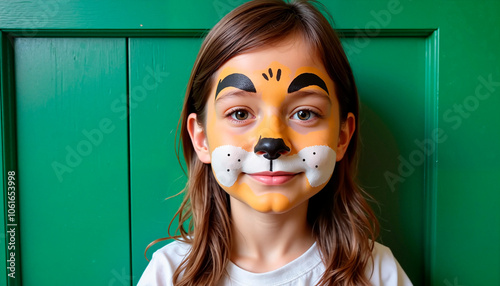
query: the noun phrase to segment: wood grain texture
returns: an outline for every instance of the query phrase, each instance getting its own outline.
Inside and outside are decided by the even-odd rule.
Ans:
[[[416,149],[412,140],[425,137],[426,110],[425,101],[426,83],[425,48],[426,38],[406,37],[401,36],[392,38],[373,38],[360,54],[353,53],[349,57],[357,82],[361,101],[360,122],[361,142],[360,181],[365,190],[376,198],[378,203],[375,208],[381,223],[381,241],[390,248],[415,285],[424,285],[425,247],[424,243],[425,231],[424,177],[425,175],[424,156],[403,179],[405,181],[387,180],[388,173],[401,176],[398,172],[401,157],[411,161],[408,157]],[[344,40],[344,45],[356,45],[356,38],[349,38]]]
[[[179,164],[174,150],[176,130],[184,98],[187,83],[196,55],[201,44],[201,40],[197,38],[167,38],[161,39],[133,38],[129,40],[130,62],[130,140],[131,152],[130,156],[131,168],[132,212],[132,249],[134,284],[136,284],[147,264],[143,254],[146,246],[155,239],[167,236],[167,229],[170,222],[178,208],[182,199],[182,195],[171,199],[166,199],[182,191],[186,183],[186,178]],[[149,260],[154,251],[166,243],[162,242],[157,244],[148,251]],[[178,224],[173,223],[173,232]]]
[[[130,263],[127,122],[119,119],[110,106],[114,99],[126,94],[126,68],[125,39],[112,39],[18,38],[15,47],[19,177],[20,183],[21,220],[23,271],[23,285],[67,285],[68,281],[73,285],[93,285],[98,281],[109,283],[117,278],[117,274],[128,273]],[[55,264],[59,275],[54,273]]]

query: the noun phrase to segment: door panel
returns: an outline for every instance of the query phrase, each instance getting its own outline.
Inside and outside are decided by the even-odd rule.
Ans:
[[[426,93],[426,37],[388,37],[370,38],[370,45],[363,49],[363,53],[351,53],[348,57],[353,69],[361,101],[360,120],[361,147],[360,170],[360,182],[365,191],[373,196],[378,203],[373,205],[381,224],[381,242],[390,247],[396,257],[414,284],[423,285],[425,255],[425,213],[424,162],[427,158],[419,151],[416,157],[415,152],[420,150],[411,139],[420,140],[425,137],[426,111],[425,101]],[[398,169],[401,165],[401,160],[410,162],[409,174],[399,174]],[[357,38],[347,38],[342,41],[347,50],[356,44]]]
[[[118,119],[109,106],[114,99],[126,94],[126,68],[125,39],[79,38],[17,38],[15,44],[16,83],[19,186],[20,215],[23,285],[52,285],[95,285],[96,281],[112,282],[125,273],[126,278],[129,274],[129,206],[127,149],[127,121]]]
[[[184,98],[187,82],[197,53],[201,44],[201,39],[196,36],[186,38],[129,38],[130,70],[130,149],[132,202],[131,207],[132,243],[132,259],[134,282],[136,284],[147,264],[143,254],[146,246],[155,239],[167,236],[168,226],[182,200],[182,195],[173,198],[169,198],[181,192],[186,183],[186,177],[178,162],[174,149],[176,129]],[[146,255],[151,260],[152,253],[167,242],[160,242],[150,249]],[[171,227],[175,232],[176,223]]]

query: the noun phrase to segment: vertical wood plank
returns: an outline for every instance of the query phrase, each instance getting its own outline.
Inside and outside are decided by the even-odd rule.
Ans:
[[[7,244],[5,222],[6,218],[5,207],[4,209],[5,201],[4,199],[6,186],[4,184],[4,157],[3,153],[4,149],[4,144],[5,136],[3,131],[5,130],[4,125],[5,120],[4,118],[5,114],[4,109],[5,109],[4,98],[8,96],[5,90],[5,81],[4,77],[6,77],[5,73],[8,69],[6,63],[6,57],[4,54],[5,47],[4,46],[4,34],[0,31],[0,93],[1,97],[0,104],[0,124],[1,128],[0,149],[1,147],[0,158],[1,162],[0,167],[0,182],[2,190],[2,198],[0,198],[0,228],[1,232],[0,237],[1,244],[0,257],[0,275],[2,275],[0,281],[5,281],[5,285],[7,285],[6,260],[6,254],[8,253]]]
[[[500,188],[499,184],[500,166],[500,77],[500,30],[496,27],[500,27],[500,1],[444,1],[438,10],[442,15],[439,27],[439,109],[438,122],[447,139],[439,145],[436,215],[435,253],[431,285],[500,285],[500,212]]]
[[[127,121],[120,119],[118,114],[112,110],[112,101],[126,97],[126,39],[82,38],[17,38],[15,44],[16,87],[18,134],[18,146],[21,216],[23,285],[119,285],[128,279],[130,265],[129,244],[128,157],[127,142]]]
[[[182,107],[186,87],[193,64],[202,40],[198,38],[131,38],[129,46],[130,54],[130,140],[131,152],[130,156],[131,168],[132,234],[132,250],[134,285],[138,281],[147,264],[143,254],[146,246],[155,239],[167,236],[168,225],[180,204],[182,196],[165,199],[178,193],[185,187],[186,179],[175,155],[174,146],[176,129]],[[149,260],[154,251],[166,243],[162,242],[157,244],[148,251]]]
[[[0,273],[4,274],[6,285],[22,285],[21,274],[20,230],[19,225],[19,191],[17,179],[18,170],[17,165],[16,123],[14,79],[13,73],[14,67],[14,56],[12,39],[5,33],[0,32],[0,78],[1,108],[1,151],[2,163],[0,168],[2,172],[1,176],[2,196],[2,205],[0,208],[2,212],[2,232],[0,235],[2,239],[2,269]]]
[[[424,231],[425,235],[425,255],[424,284],[431,285],[431,279],[434,275],[436,248],[436,228],[437,218],[436,213],[438,187],[438,155],[440,142],[432,140],[427,146],[428,150],[434,150],[427,155],[428,159],[426,160],[424,177],[425,189],[425,196],[424,200],[425,208],[425,227]],[[435,30],[432,34],[427,37],[426,42],[426,129],[425,133],[427,138],[433,138],[435,132],[440,130],[438,114],[439,100],[439,41],[439,30]]]
[[[8,72],[8,68],[6,64],[6,56],[4,50],[5,50],[4,33],[0,32],[0,107],[0,124],[1,128],[0,141],[0,184],[2,192],[1,191],[2,196],[0,199],[0,247],[1,245],[0,254],[0,281],[4,281],[6,286],[8,282],[6,263],[6,254],[8,253],[7,244],[8,240],[5,234],[7,230],[5,227],[6,216],[5,209],[5,197],[6,185],[4,185],[4,157],[3,153],[4,149],[4,142],[6,138],[4,131],[5,115],[4,108],[5,110],[4,98],[9,96],[5,87],[6,83],[4,77],[7,77],[6,72]]]
[[[360,180],[362,187],[378,201],[378,205],[374,205],[374,209],[378,215],[381,226],[381,242],[389,246],[404,269],[415,285],[423,285],[425,259],[424,254],[425,217],[424,186],[425,162],[429,159],[414,141],[424,141],[427,121],[431,120],[426,114],[426,37],[406,37],[402,35],[397,37],[380,37],[362,39],[370,42],[361,53],[353,53],[349,55],[359,91],[361,103],[360,118],[361,149],[360,172]],[[359,39],[347,38],[342,41],[347,46],[354,47]]]

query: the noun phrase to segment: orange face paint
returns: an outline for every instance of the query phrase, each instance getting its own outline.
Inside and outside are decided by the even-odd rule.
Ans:
[[[334,170],[339,132],[339,113],[334,84],[321,64],[307,53],[301,53],[295,48],[282,51],[273,48],[244,54],[232,58],[219,70],[207,106],[206,136],[211,158],[212,169],[218,182],[227,193],[261,212],[284,212],[305,201],[318,192],[326,185]]]

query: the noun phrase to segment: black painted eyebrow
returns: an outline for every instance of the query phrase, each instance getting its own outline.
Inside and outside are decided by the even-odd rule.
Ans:
[[[254,85],[252,81],[246,76],[242,74],[238,73],[234,73],[227,76],[218,83],[215,95],[215,99],[216,99],[220,91],[227,87],[231,86],[239,89],[244,91],[256,93],[256,90]]]
[[[288,93],[292,93],[301,89],[308,86],[315,85],[321,88],[327,92],[327,94],[329,94],[328,89],[325,83],[318,75],[311,73],[302,73],[293,80],[290,84],[290,85],[288,89]]]

